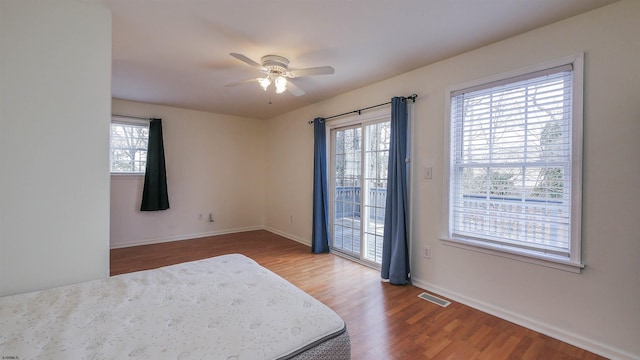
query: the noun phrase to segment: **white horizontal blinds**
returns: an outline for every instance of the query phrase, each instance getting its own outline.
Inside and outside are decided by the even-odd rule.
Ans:
[[[452,155],[451,230],[452,236],[476,240],[560,256],[569,256],[571,203],[571,172],[572,66],[568,65],[457,92],[452,95]]]
[[[111,172],[130,173],[143,173],[145,170],[148,145],[148,120],[145,125],[138,123],[130,123],[112,122],[111,127]]]

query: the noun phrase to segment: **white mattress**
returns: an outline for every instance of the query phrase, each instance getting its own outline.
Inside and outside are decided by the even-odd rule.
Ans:
[[[27,359],[274,359],[298,356],[310,348],[333,338],[348,338],[344,321],[332,310],[309,295],[243,255],[233,254],[146,271],[115,276],[111,278],[42,291],[0,298],[0,356]],[[334,354],[328,358],[349,358],[349,349],[342,348],[342,355]]]

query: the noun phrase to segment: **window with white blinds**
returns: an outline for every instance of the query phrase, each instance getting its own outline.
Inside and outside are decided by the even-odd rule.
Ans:
[[[111,148],[110,154],[111,174],[144,174],[146,165],[149,129],[149,121],[137,121],[133,120],[125,121],[112,119],[110,140]]]
[[[576,120],[574,109],[575,99],[573,62],[482,84],[451,92],[449,190],[449,238],[489,248],[545,259],[553,259],[569,263],[580,263],[579,229],[573,221],[579,221],[579,207],[580,173],[574,174],[573,162],[576,148],[574,130],[583,128],[581,119]]]

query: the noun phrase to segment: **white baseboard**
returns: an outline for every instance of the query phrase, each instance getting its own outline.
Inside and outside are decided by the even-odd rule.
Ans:
[[[637,356],[596,341],[588,339],[580,335],[563,330],[497,307],[492,305],[463,295],[456,292],[452,292],[438,286],[432,284],[412,277],[412,284],[417,287],[435,293],[481,311],[495,316],[570,344],[610,359],[630,360],[639,358]]]
[[[261,230],[266,229],[262,226],[252,226],[241,228],[229,229],[200,233],[180,235],[158,238],[136,240],[123,243],[114,244],[110,244],[111,249],[130,247],[134,246],[154,244],[167,242],[187,240],[205,237],[229,234],[250,231]]]
[[[293,235],[287,233],[271,227],[265,226],[264,229],[268,231],[281,236],[300,243],[306,245],[311,246],[311,242],[307,239],[306,239]]]

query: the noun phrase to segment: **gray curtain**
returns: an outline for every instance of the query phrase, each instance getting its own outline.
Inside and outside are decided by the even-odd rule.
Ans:
[[[381,277],[393,284],[402,285],[410,283],[410,268],[408,240],[408,176],[407,153],[408,119],[407,99],[403,97],[393,97],[391,105],[391,134],[389,154],[387,191],[383,240],[383,248],[381,272]]]

